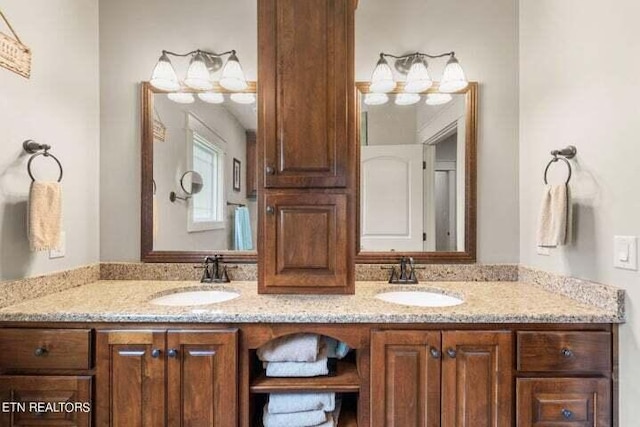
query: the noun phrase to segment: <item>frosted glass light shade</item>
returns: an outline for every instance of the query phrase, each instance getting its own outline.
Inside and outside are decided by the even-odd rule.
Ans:
[[[184,83],[191,88],[198,90],[210,90],[213,88],[213,84],[210,78],[210,74],[203,57],[202,53],[197,53],[191,60]]]
[[[205,92],[203,93],[199,93],[197,94],[198,98],[204,102],[212,104],[219,104],[224,102],[224,98],[223,94],[216,92]]]
[[[427,67],[422,60],[417,60],[410,68],[409,73],[408,71],[406,82],[403,90],[408,93],[420,93],[430,88],[434,84],[428,72]]]
[[[223,69],[219,83],[224,88],[231,91],[244,91],[248,86],[244,73],[237,57],[234,52],[228,59]]]
[[[447,93],[430,93],[429,95],[428,93],[426,100],[426,104],[429,105],[433,106],[446,104],[452,100],[452,95],[451,95]]]
[[[440,92],[450,93],[462,90],[469,85],[463,70],[455,56],[451,56],[444,70],[442,79],[439,88]]]
[[[192,93],[183,93],[177,92],[179,93],[170,93],[167,95],[169,99],[177,103],[184,104],[190,104],[196,101]]]
[[[393,73],[388,63],[384,57],[381,57],[378,62],[372,74],[369,90],[372,92],[381,93],[387,93],[391,91],[396,87],[396,83],[393,77]]]
[[[411,105],[415,104],[420,101],[420,96],[419,94],[411,93],[400,93],[396,95],[395,102],[396,105],[406,106],[407,105]]]
[[[167,55],[163,53],[154,68],[150,82],[151,85],[158,89],[166,91],[175,91],[180,89],[180,83],[173,67]]]
[[[254,94],[252,93],[234,93],[230,95],[231,100],[237,103],[242,104],[252,104],[254,103],[256,99]]]
[[[364,99],[364,103],[367,105],[374,105],[372,106],[385,104],[389,99],[388,95],[385,93],[366,93]]]

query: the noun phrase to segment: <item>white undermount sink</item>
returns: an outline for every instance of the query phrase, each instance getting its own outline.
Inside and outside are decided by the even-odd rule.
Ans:
[[[384,301],[396,304],[412,306],[427,307],[446,307],[458,305],[464,302],[462,299],[452,296],[440,293],[425,291],[389,291],[376,294],[374,298]]]
[[[193,291],[185,291],[173,293],[155,298],[150,301],[151,304],[166,306],[193,306],[219,303],[232,300],[239,297],[239,293],[233,291],[217,290],[197,290]]]

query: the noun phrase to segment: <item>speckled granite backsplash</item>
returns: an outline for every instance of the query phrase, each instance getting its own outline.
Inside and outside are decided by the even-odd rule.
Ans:
[[[94,282],[100,279],[100,264],[95,264],[89,266],[23,279],[11,281],[6,281],[0,282],[0,308],[14,304],[28,298],[36,298],[86,284]]]
[[[203,272],[197,268],[198,264],[161,263],[102,263],[101,268],[101,280],[198,280]],[[417,270],[418,279],[423,282],[428,281],[518,281],[518,266],[506,264],[502,265],[484,265],[476,264],[460,265],[430,264],[428,265],[420,265],[421,270]],[[369,264],[357,264],[356,269],[356,281],[382,281],[388,278],[391,265]],[[235,264],[230,266],[229,274],[232,280],[257,281],[257,264]]]

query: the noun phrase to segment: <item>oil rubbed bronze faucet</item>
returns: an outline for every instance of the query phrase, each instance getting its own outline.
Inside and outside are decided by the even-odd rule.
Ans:
[[[419,283],[415,272],[416,268],[412,257],[406,257],[404,256],[400,258],[399,272],[394,265],[391,269],[391,272],[389,280],[389,283],[394,284],[417,284]]]
[[[218,254],[212,256],[208,256],[204,258],[203,265],[196,268],[203,268],[203,274],[200,283],[229,283],[230,279],[228,275],[227,268],[222,261],[222,255]]]

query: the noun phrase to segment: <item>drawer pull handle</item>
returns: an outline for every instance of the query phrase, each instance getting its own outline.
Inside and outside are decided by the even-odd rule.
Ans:
[[[273,175],[275,174],[275,170],[274,168],[270,166],[266,166],[266,170],[265,170],[267,175]]]
[[[441,357],[441,351],[433,347],[430,348],[430,353],[432,357],[432,358],[436,359],[440,359]]]
[[[170,358],[177,358],[178,352],[178,350],[173,348],[171,349],[169,349],[167,353]]]
[[[34,355],[37,357],[40,357],[45,355],[49,352],[48,351],[46,348],[42,347],[39,347],[34,351]]]
[[[563,417],[568,420],[572,418],[573,414],[572,411],[565,408],[564,410],[563,408],[561,412]]]
[[[574,356],[574,354],[572,350],[567,348],[563,348],[561,351],[561,354],[566,358],[570,358]]]
[[[161,350],[159,349],[153,349],[151,353],[152,358],[156,358],[160,357],[161,353]]]
[[[214,351],[209,351],[201,350],[203,351],[195,350],[189,350],[189,355],[195,357],[209,357],[214,355],[217,353]]]
[[[457,354],[457,351],[455,349],[451,348],[450,347],[447,351],[448,356],[451,358],[455,358]]]

